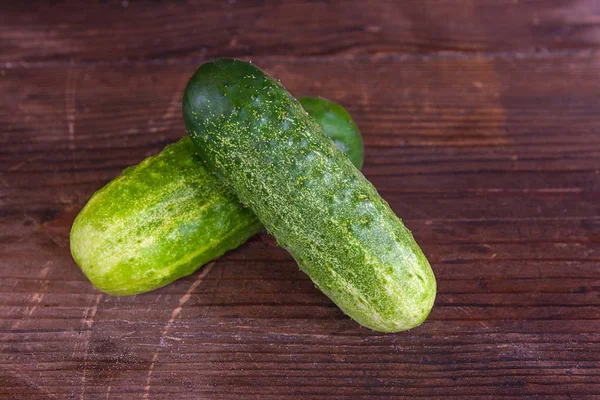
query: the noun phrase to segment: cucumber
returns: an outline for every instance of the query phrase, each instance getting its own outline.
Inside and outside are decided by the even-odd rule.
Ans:
[[[93,195],[74,221],[70,237],[70,244],[73,257],[84,273],[97,288],[107,293],[117,295],[131,295],[153,290],[192,273],[203,264],[242,244],[251,236],[264,229],[251,210],[244,208],[234,194],[204,167],[190,139],[187,135],[176,143],[169,145],[160,153],[125,171]],[[362,140],[355,124],[341,106],[324,99],[303,98],[319,111],[315,115],[318,121],[328,121],[324,128],[345,149],[362,150]],[[362,165],[362,157],[355,157],[356,162]]]
[[[410,329],[422,323],[432,308],[436,292],[436,281],[429,264],[410,232],[368,181],[342,152],[326,137],[317,123],[281,85],[252,64],[233,59],[219,59],[202,64],[189,80],[183,98],[183,116],[189,134],[206,166],[231,187],[241,201],[249,206],[282,247],[287,249],[320,290],[336,303],[346,314],[361,324],[374,330],[392,332]]]
[[[321,128],[329,137],[333,141],[337,148],[345,152],[350,160],[358,169],[362,168],[364,156],[364,145],[358,128],[348,112],[340,105],[326,99],[313,97],[299,97],[298,99],[305,111],[309,113],[312,117],[316,119]]]

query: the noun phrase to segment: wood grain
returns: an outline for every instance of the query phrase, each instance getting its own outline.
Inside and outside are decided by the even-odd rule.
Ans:
[[[0,8],[0,122],[0,397],[15,399],[227,399],[526,398],[597,399],[600,391],[600,59],[595,50],[598,38],[596,1],[435,1],[420,2],[343,3],[331,2],[300,3],[224,2],[210,8],[200,2],[114,2],[88,4],[69,2],[33,2],[28,6],[5,2]],[[275,76],[295,95],[323,95],[348,107],[363,132],[367,149],[364,173],[407,224],[429,258],[438,279],[439,293],[430,318],[418,329],[394,335],[371,332],[348,319],[298,269],[294,261],[266,235],[260,235],[203,270],[155,292],[124,298],[102,295],[91,286],[70,258],[68,239],[71,222],[91,194],[125,168],[158,151],[185,133],[179,110],[182,90],[198,61],[211,56],[246,56]]]
[[[373,1],[366,4],[361,0],[269,2],[259,0],[243,1],[100,1],[92,2],[66,1],[3,2],[0,9],[0,61],[12,63],[126,61],[150,60],[154,61],[197,60],[219,56],[318,56],[341,55],[349,56],[403,54],[423,55],[483,52],[492,53],[565,51],[595,48],[600,44],[600,3],[593,1],[541,0],[447,0]]]

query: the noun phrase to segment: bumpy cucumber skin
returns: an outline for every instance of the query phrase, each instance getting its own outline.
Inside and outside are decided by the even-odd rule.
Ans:
[[[348,315],[362,325],[378,331],[392,332],[410,329],[422,323],[432,308],[436,292],[436,281],[429,264],[410,232],[349,159],[328,140],[316,122],[282,86],[253,65],[239,60],[221,59],[202,64],[188,82],[183,99],[183,116],[189,133],[207,167],[228,183],[242,201],[250,207],[281,246],[288,250],[321,291],[329,297]]]
[[[311,116],[316,119],[324,132],[328,132],[328,136],[333,141],[337,148],[344,151],[352,162],[358,169],[362,168],[364,156],[364,144],[358,128],[348,112],[341,106],[327,99],[311,97],[299,97],[298,100],[304,109]]]
[[[70,237],[71,252],[74,259],[91,282],[99,289],[107,293],[117,295],[131,295],[156,289],[193,272],[201,265],[244,243],[248,238],[261,230],[262,226],[250,209],[242,207],[235,195],[208,171],[201,163],[188,137],[168,146],[160,153],[127,170],[93,195],[74,221]]]
[[[121,175],[94,194],[75,220],[71,232],[71,249],[74,259],[93,284],[102,291],[115,295],[132,295],[156,289],[193,272],[205,263],[242,244],[250,237],[264,228],[252,212],[240,204],[236,196],[217,178],[204,167],[190,139],[187,135],[176,143],[168,146],[160,153],[145,160],[139,165],[126,169]],[[345,149],[352,149],[362,141],[359,130],[349,130],[350,124],[333,124],[329,122],[324,128]],[[345,120],[348,114],[342,107],[325,99],[310,98],[304,98],[316,107],[320,103],[336,106],[333,116],[319,113],[316,120]],[[362,164],[362,158],[357,158],[357,162]]]

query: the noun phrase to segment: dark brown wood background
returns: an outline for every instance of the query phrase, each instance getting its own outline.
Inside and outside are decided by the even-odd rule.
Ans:
[[[405,397],[476,399],[514,397],[600,399],[600,2],[593,0],[454,0],[290,2],[272,1],[128,1],[116,2],[3,1],[0,6],[0,397],[15,399],[355,399]],[[101,294],[90,285],[69,256],[69,225],[91,194],[129,165],[135,164],[185,134],[179,105],[185,82],[198,64],[217,55],[248,58],[282,80],[294,95],[323,95],[348,107],[364,134],[366,145],[365,173],[410,228],[428,256],[437,275],[439,291],[432,314],[423,326],[402,334],[379,334],[360,327],[343,315],[266,235],[260,236],[189,277],[152,293],[122,299]]]

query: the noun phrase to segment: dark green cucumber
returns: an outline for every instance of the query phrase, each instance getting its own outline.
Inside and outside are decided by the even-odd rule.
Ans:
[[[235,195],[204,167],[187,135],[177,143],[169,145],[160,153],[125,171],[92,196],[75,220],[70,237],[72,256],[85,274],[96,287],[105,292],[117,295],[131,295],[152,290],[192,273],[203,264],[242,244],[251,236],[264,228],[251,211],[241,205]],[[328,120],[324,130],[333,136],[344,149],[353,149],[362,144],[359,132],[343,108],[324,99],[305,98],[314,108],[320,103],[332,108],[333,113],[319,112],[316,120]],[[362,164],[362,156],[356,161]]]
[[[436,283],[431,267],[409,231],[372,186],[343,153],[325,136],[317,123],[283,87],[252,64],[236,60],[222,59],[202,64],[188,82],[183,99],[183,114],[187,129],[205,165],[231,187],[241,201],[249,206],[282,246],[287,249],[317,286],[348,315],[364,326],[381,331],[399,331],[412,328],[423,322],[433,306],[436,290]]]
[[[311,116],[317,120],[323,131],[327,133],[338,149],[344,151],[352,162],[358,169],[362,168],[364,156],[364,145],[358,128],[348,112],[341,106],[327,99],[311,97],[300,97],[298,99],[304,109]]]

